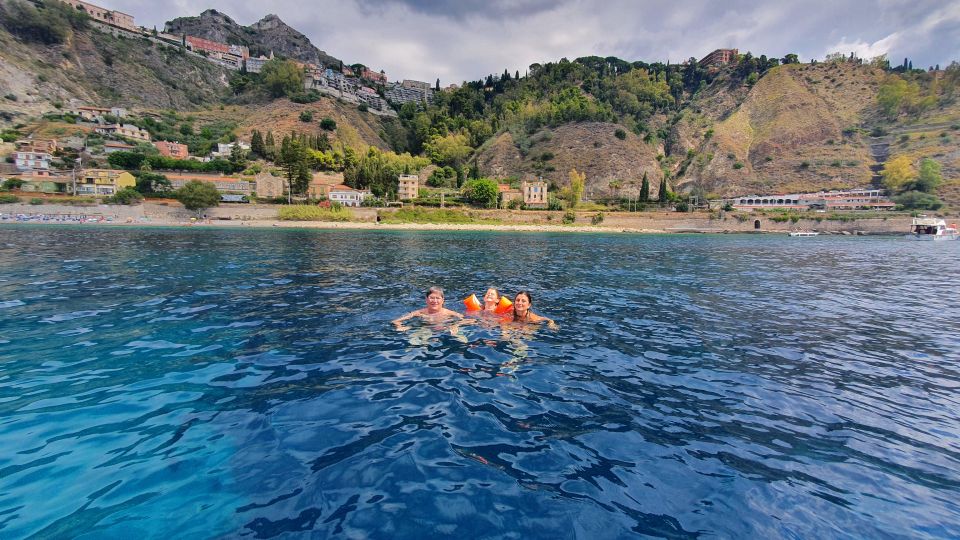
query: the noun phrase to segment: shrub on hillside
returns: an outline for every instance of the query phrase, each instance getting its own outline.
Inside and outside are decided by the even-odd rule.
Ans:
[[[320,123],[320,127],[324,130],[328,131],[332,131],[336,130],[337,126],[336,121],[328,117],[324,117]]]
[[[299,117],[300,121],[304,122],[308,122],[308,123],[313,121],[313,113],[310,111],[304,111],[300,113]]]
[[[564,214],[562,218],[562,224],[571,224],[575,223],[576,219],[576,213],[572,210],[567,210]]]
[[[43,205],[45,201],[41,198],[32,198],[28,201],[30,205]]]
[[[5,193],[0,193],[0,204],[6,204],[19,203],[20,199],[14,195]]]

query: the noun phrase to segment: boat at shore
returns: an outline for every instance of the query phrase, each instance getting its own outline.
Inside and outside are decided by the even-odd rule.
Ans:
[[[930,218],[923,216],[913,218],[911,226],[911,233],[906,237],[915,240],[935,241],[956,240],[958,237],[958,229],[956,224],[947,225],[944,219],[936,218]]]
[[[808,231],[796,230],[797,231],[792,231],[787,234],[792,237],[815,237],[819,235],[819,232],[812,231]]]

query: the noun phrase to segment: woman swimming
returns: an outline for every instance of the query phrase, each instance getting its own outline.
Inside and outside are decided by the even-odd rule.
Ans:
[[[526,291],[521,291],[516,294],[513,303],[513,314],[512,321],[523,323],[539,323],[546,322],[550,328],[557,328],[556,322],[548,318],[540,316],[529,310],[532,305],[532,299],[530,293]]]

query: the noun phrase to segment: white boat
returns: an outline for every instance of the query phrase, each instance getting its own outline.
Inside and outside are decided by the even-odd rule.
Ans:
[[[802,231],[798,230],[789,232],[789,236],[794,237],[815,237],[819,235],[819,232],[809,231]]]
[[[958,237],[958,229],[956,224],[947,225],[944,219],[936,218],[930,218],[923,216],[912,219],[911,234],[907,235],[907,238],[918,240],[938,241],[945,240],[956,240]]]

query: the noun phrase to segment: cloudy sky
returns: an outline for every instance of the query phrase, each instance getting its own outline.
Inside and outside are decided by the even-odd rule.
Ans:
[[[529,64],[590,55],[619,57],[626,60],[679,62],[693,56],[699,58],[714,49],[727,47],[780,57],[793,51],[805,61],[838,51],[867,58],[886,53],[895,65],[908,56],[918,68],[960,60],[960,0],[815,0],[806,2],[654,0],[316,0],[312,2],[277,0],[269,2],[246,0],[176,0],[149,2],[138,0],[96,0],[92,3],[134,15],[138,25],[162,28],[164,22],[178,16],[195,16],[208,7],[219,10],[245,26],[272,12],[308,37],[318,48],[349,63],[359,62],[386,73],[391,80],[414,79],[432,82],[439,77],[443,85],[481,78],[507,69],[523,73]]]

